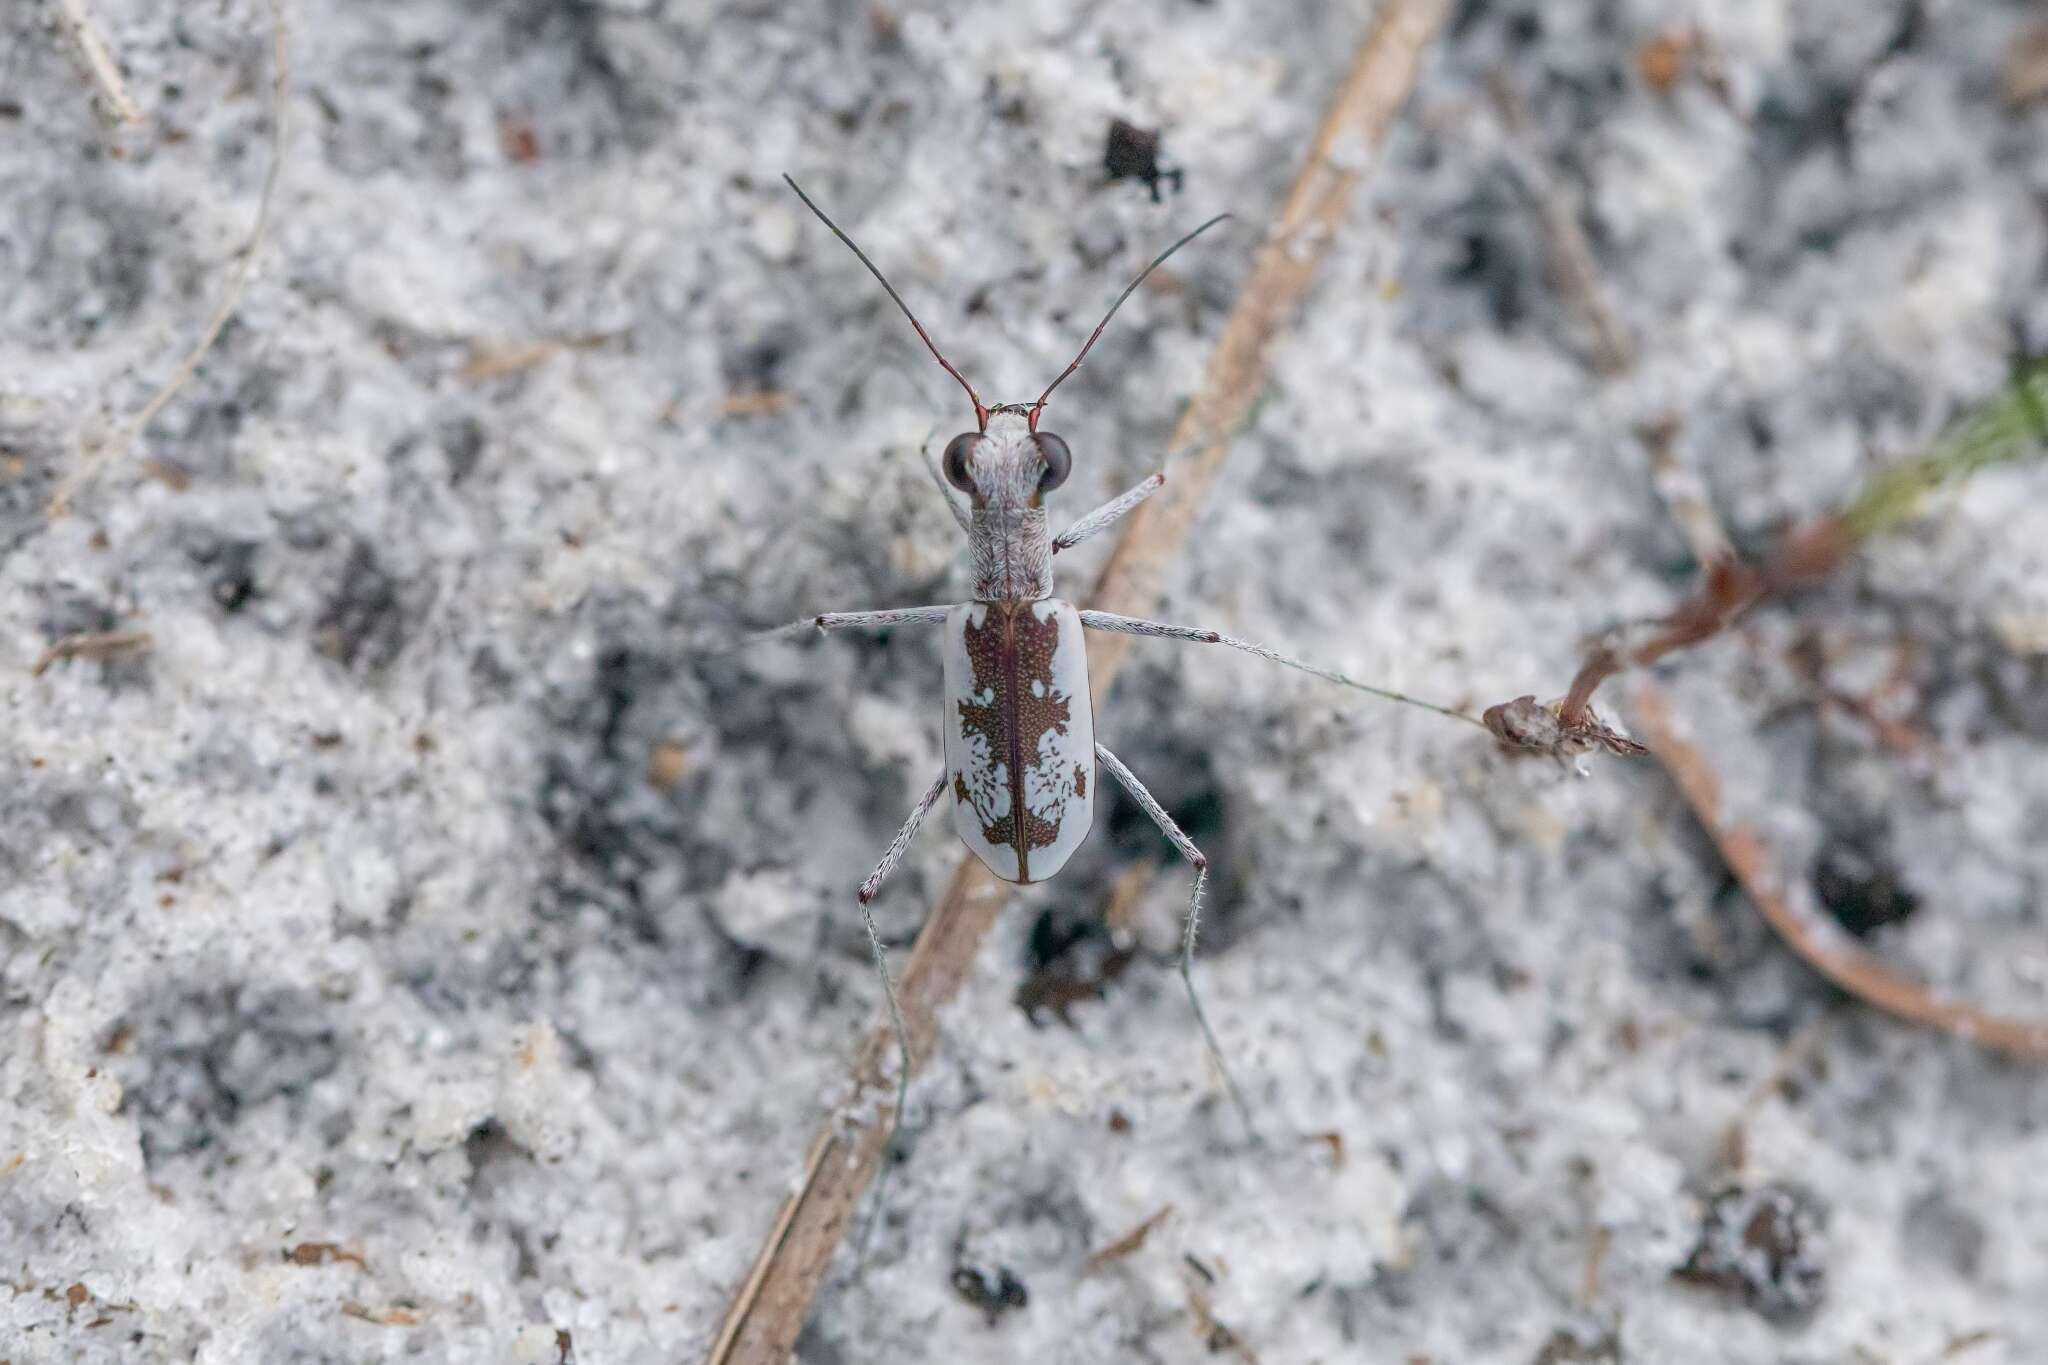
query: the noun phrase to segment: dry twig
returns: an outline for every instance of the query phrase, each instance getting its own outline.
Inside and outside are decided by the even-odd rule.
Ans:
[[[1987,1344],[1997,1339],[1998,1333],[1991,1329],[1977,1329],[1953,1338],[1936,1359],[1938,1363],[1956,1359],[1978,1346]]]
[[[59,22],[71,39],[80,59],[100,98],[99,105],[118,125],[136,125],[144,122],[144,115],[128,91],[117,60],[101,31],[86,0],[54,0]]]
[[[615,339],[613,334],[583,334],[508,345],[478,345],[473,347],[457,375],[464,384],[478,384],[512,375],[536,367],[559,352],[593,350]]]
[[[790,404],[792,397],[788,392],[757,392],[731,393],[721,400],[716,411],[720,418],[749,417],[771,415],[783,410]]]
[[[1908,979],[1860,947],[1811,908],[1795,907],[1785,877],[1774,867],[1766,845],[1754,830],[1732,823],[1722,809],[1719,782],[1706,755],[1677,731],[1661,691],[1645,679],[1633,687],[1633,708],[1657,756],[1721,852],[1722,858],[1773,929],[1799,956],[1846,992],[1899,1018],[1929,1024],[1994,1049],[2024,1058],[2048,1058],[2048,1023],[2015,1020],[1942,998],[1927,987]]]
[[[1785,537],[1762,569],[1752,568],[1730,554],[1707,565],[1699,589],[1664,619],[1651,637],[1627,649],[1604,643],[1592,651],[1574,679],[1558,713],[1565,726],[1584,724],[1592,717],[1591,700],[1602,683],[1628,668],[1645,666],[1673,652],[1710,640],[1765,597],[1824,579],[1843,563],[1855,546],[1838,517],[1824,517]]]
[[[1590,651],[1565,696],[1547,705],[1527,696],[1486,709],[1486,725],[1509,749],[1564,757],[1602,748],[1617,754],[1641,754],[1645,749],[1607,726],[1591,708],[1595,692],[1616,675],[1716,637],[1747,611],[1774,595],[1820,581],[1836,571],[1869,537],[1914,515],[1926,493],[1989,466],[2039,454],[2048,443],[2048,367],[2021,365],[2007,390],[1966,417],[1925,455],[1879,474],[1848,504],[1785,535],[1760,567],[1742,562],[1698,482],[1673,456],[1676,422],[1656,423],[1640,432],[1659,494],[1702,567],[1700,586],[1647,636],[1629,645],[1605,642]],[[1766,849],[1754,831],[1728,825],[1719,811],[1718,782],[1706,756],[1676,734],[1659,691],[1646,680],[1635,689],[1635,708],[1657,754],[1767,922],[1799,956],[1855,997],[1902,1018],[1925,1022],[2018,1056],[2048,1056],[2048,1025],[2010,1020],[1946,1000],[1893,971],[1818,918],[1795,910],[1771,870]],[[1517,149],[1517,170],[1536,205],[1560,286],[1596,337],[1595,368],[1610,376],[1629,368],[1633,346],[1606,303],[1574,206],[1525,149]],[[1525,139],[1532,120],[1506,73],[1494,72],[1492,94],[1511,136]],[[1880,737],[1901,744],[1895,729],[1880,728]]]
[[[1992,465],[2038,455],[2048,437],[2048,369],[2026,364],[2003,393],[1972,412],[1926,454],[1882,473],[1838,512],[1822,515],[1783,537],[1761,569],[1746,565],[1725,549],[1729,541],[1708,507],[1674,504],[1673,513],[1696,545],[1725,547],[1717,557],[1706,560],[1702,585],[1649,639],[1626,651],[1604,646],[1590,655],[1560,709],[1568,716],[1575,705],[1589,710],[1592,693],[1609,677],[1707,639],[1774,593],[1821,580],[1839,568],[1866,540],[1912,516],[1930,490]],[[1850,995],[1895,1017],[1931,1025],[2017,1057],[2048,1058],[2048,1024],[2014,1020],[1943,998],[1884,964],[1811,909],[1794,905],[1791,884],[1773,867],[1768,848],[1755,831],[1729,823],[1721,808],[1718,779],[1706,754],[1678,734],[1660,690],[1644,678],[1634,687],[1633,708],[1656,754],[1764,919],[1795,953]]]
[[[355,1301],[343,1301],[339,1309],[343,1315],[376,1325],[408,1327],[418,1325],[422,1320],[422,1314],[414,1308],[398,1306],[379,1311]]]
[[[1669,426],[1661,425],[1643,433],[1660,494],[1704,567],[1699,587],[1647,635],[1632,643],[1604,642],[1590,650],[1564,698],[1545,707],[1531,696],[1487,709],[1486,724],[1506,746],[1523,751],[1568,754],[1599,745],[1617,752],[1630,752],[1591,710],[1592,697],[1607,680],[1718,636],[1746,612],[1774,595],[1819,582],[1838,570],[1869,538],[1915,515],[1928,492],[1992,466],[2041,456],[2048,448],[2048,365],[2023,364],[2006,389],[1968,414],[1924,455],[1881,472],[1840,509],[1815,518],[1782,537],[1762,565],[1746,564],[1732,551],[1727,534],[1696,487],[1674,475]],[[1905,736],[1892,730],[1887,742],[1904,742]]]
[[[1235,1331],[1216,1317],[1208,1295],[1191,1283],[1186,1297],[1196,1335],[1211,1356],[1228,1350],[1244,1365],[1260,1365],[1259,1357]]]
[[[1805,535],[1788,538],[1778,560],[1759,574],[1738,562],[1696,476],[1682,466],[1673,453],[1677,424],[1668,420],[1640,430],[1657,488],[1704,570],[1701,589],[1664,620],[1651,638],[1626,649],[1608,643],[1593,649],[1565,697],[1543,704],[1530,694],[1486,709],[1485,724],[1508,749],[1567,758],[1598,749],[1626,757],[1643,754],[1643,747],[1603,722],[1590,704],[1601,683],[1628,668],[1646,665],[1669,653],[1713,637],[1768,592],[1826,574],[1848,549],[1832,542],[1829,523],[1816,523]],[[1613,378],[1632,368],[1637,348],[1606,296],[1576,201],[1537,153],[1532,113],[1509,72],[1498,67],[1488,74],[1489,92],[1509,139],[1510,165],[1536,213],[1558,288],[1591,335],[1593,368],[1604,377]],[[1825,552],[1836,555],[1823,563],[1800,560]]]
[[[1589,715],[1593,692],[1615,674],[1712,638],[1750,608],[1779,592],[1821,580],[1839,568],[1869,537],[1915,514],[1926,492],[1989,466],[2038,454],[2048,436],[2048,370],[2023,365],[2003,394],[1973,411],[1924,456],[1883,472],[1838,512],[1822,515],[1783,537],[1761,568],[1750,567],[1725,548],[1729,541],[1706,505],[1673,504],[1673,513],[1696,546],[1723,548],[1705,563],[1702,584],[1648,639],[1626,650],[1604,645],[1589,656],[1559,709],[1566,722],[1578,709]],[[1718,847],[1727,865],[1771,927],[1797,955],[1855,998],[1902,1019],[1929,1024],[2014,1056],[2048,1057],[2048,1024],[2013,1020],[1945,999],[1887,966],[1811,910],[1794,906],[1789,882],[1773,866],[1769,851],[1756,831],[1731,824],[1721,810],[1718,780],[1708,756],[1677,733],[1660,690],[1644,678],[1634,687],[1634,711],[1660,761]]]
[[[283,1253],[283,1259],[291,1264],[303,1267],[345,1263],[353,1265],[359,1269],[367,1270],[366,1262],[361,1254],[331,1242],[301,1242]]]
[[[1136,614],[1152,608],[1165,567],[1179,551],[1229,449],[1229,436],[1245,419],[1264,381],[1267,346],[1302,298],[1367,165],[1363,153],[1379,145],[1413,84],[1424,54],[1446,15],[1447,0],[1386,0],[1327,111],[1309,156],[1255,260],[1216,345],[1203,380],[1169,443],[1192,452],[1162,491],[1132,514],[1091,595],[1095,608]],[[707,1358],[709,1365],[783,1365],[856,1205],[879,1165],[893,1117],[892,1039],[885,1026],[871,1034],[854,1063],[847,1097],[823,1123],[806,1156],[795,1194],[784,1204],[748,1276],[738,1288]],[[917,939],[897,987],[911,1058],[920,1063],[936,1040],[935,1010],[956,992],[1008,892],[974,857],[964,856]],[[1125,657],[1130,637],[1106,634],[1090,644],[1091,691],[1098,707]]]
[[[1156,598],[1164,570],[1184,542],[1228,449],[1227,436],[1245,421],[1263,382],[1265,348],[1285,317],[1305,294],[1334,225],[1362,177],[1357,158],[1359,144],[1378,145],[1411,87],[1423,53],[1445,16],[1446,0],[1386,0],[1330,108],[1310,156],[1264,244],[1212,356],[1202,384],[1174,432],[1169,447],[1191,452],[1161,491],[1135,511],[1096,584],[1097,605],[1113,601],[1149,606]],[[1098,706],[1133,637],[1111,634],[1090,642],[1090,664]]]
[[[1141,1249],[1152,1232],[1173,1213],[1173,1205],[1169,1203],[1163,1206],[1130,1230],[1087,1258],[1085,1270],[1092,1272],[1126,1257]]]
[[[147,631],[127,630],[123,631],[83,632],[62,637],[45,649],[31,668],[31,675],[41,677],[54,663],[75,658],[108,659],[141,653],[153,647],[153,638]]]
[[[76,492],[88,482],[106,456],[125,451],[195,373],[237,309],[267,232],[284,157],[289,66],[284,0],[269,0],[273,17],[273,70],[270,157],[250,234],[233,267],[220,300],[198,339],[171,375],[134,416],[103,441],[87,444],[70,474],[60,484],[50,503],[50,515],[63,516]]]

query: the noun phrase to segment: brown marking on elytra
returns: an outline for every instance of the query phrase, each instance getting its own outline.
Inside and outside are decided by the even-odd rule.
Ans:
[[[1087,791],[1087,777],[1086,766],[1078,761],[1074,766],[1074,772],[1073,791],[1076,798],[1086,799]]]
[[[976,806],[985,837],[991,845],[1012,847],[1018,858],[1018,882],[1029,882],[1029,850],[1049,846],[1058,838],[1063,815],[1047,818],[1032,811],[1027,804],[1026,769],[1038,763],[1041,740],[1049,733],[1066,734],[1071,720],[1070,698],[1053,690],[1053,661],[1061,638],[1058,616],[1040,621],[1029,602],[991,603],[980,627],[967,620],[962,637],[972,676],[968,697],[957,699],[963,736],[982,736],[991,762],[1007,764],[1009,812],[997,818]],[[967,800],[966,785],[956,774],[955,797]]]

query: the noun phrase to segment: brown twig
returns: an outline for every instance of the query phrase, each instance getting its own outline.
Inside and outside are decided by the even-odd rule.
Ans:
[[[1626,650],[1604,645],[1591,653],[1558,709],[1563,720],[1590,712],[1590,699],[1601,684],[1617,674],[1712,638],[1753,607],[1776,594],[1820,581],[1836,571],[1869,536],[1909,514],[1923,491],[2003,458],[2041,437],[2039,371],[2022,368],[2001,405],[1987,405],[1926,456],[1883,473],[1840,511],[1819,516],[1782,537],[1761,568],[1742,563],[1707,502],[1665,476],[1671,429],[1664,426],[1644,433],[1668,508],[1704,565],[1701,586],[1644,641]],[[2048,1057],[2048,1023],[2019,1022],[1945,999],[1887,966],[1838,931],[1815,910],[1796,908],[1758,833],[1729,823],[1720,807],[1719,783],[1709,758],[1676,731],[1660,690],[1644,678],[1633,688],[1633,709],[1655,754],[1768,924],[1795,953],[1851,996],[1899,1018],[1925,1023],[2019,1057]]]
[[[793,401],[793,395],[783,392],[739,392],[726,395],[718,404],[716,414],[721,418],[751,417],[769,415],[782,411]]]
[[[516,374],[539,365],[561,351],[580,351],[596,349],[615,339],[614,334],[585,334],[573,336],[549,338],[518,344],[473,346],[457,376],[464,384],[478,384]]]
[[[1187,1293],[1187,1301],[1196,1335],[1211,1356],[1228,1350],[1246,1365],[1260,1365],[1259,1357],[1235,1331],[1216,1317],[1209,1296],[1190,1282]]]
[[[78,461],[52,497],[49,508],[51,516],[63,516],[76,492],[85,485],[108,455],[123,451],[141,434],[197,370],[237,310],[267,232],[284,157],[289,76],[289,53],[283,0],[270,0],[273,22],[273,70],[270,157],[250,234],[231,271],[221,298],[197,340],[173,372],[134,416],[103,441],[84,445]]]
[[[1445,17],[1447,0],[1386,0],[1332,103],[1311,153],[1265,241],[1212,356],[1202,384],[1174,432],[1169,447],[1190,451],[1161,492],[1136,509],[1096,583],[1097,602],[1124,601],[1140,611],[1154,602],[1166,566],[1185,541],[1228,448],[1228,436],[1244,423],[1263,384],[1266,347],[1289,311],[1303,298],[1334,226],[1362,178],[1357,145],[1377,146],[1411,88],[1424,52]],[[1133,637],[1104,635],[1090,642],[1090,664],[1098,705]]]
[[[153,647],[153,638],[147,631],[137,630],[74,633],[58,639],[43,651],[31,668],[31,675],[41,677],[54,663],[75,658],[106,659],[141,653]]]
[[[2001,456],[2013,441],[2039,437],[2038,372],[2021,371],[2008,393],[2007,411],[1987,407],[1928,455],[1882,474],[1840,512],[1821,515],[1782,537],[1761,568],[1742,563],[1707,502],[1664,476],[1660,453],[1668,464],[1669,427],[1644,433],[1668,508],[1705,566],[1700,586],[1649,638],[1628,649],[1605,646],[1592,651],[1557,710],[1562,723],[1591,715],[1590,700],[1604,680],[1714,637],[1751,608],[1779,593],[1820,581],[1840,568],[1868,536],[1908,514],[1919,493]],[[1706,754],[1678,734],[1660,690],[1644,678],[1633,689],[1633,709],[1653,751],[1719,849],[1724,860],[1768,924],[1797,955],[1853,997],[1902,1019],[1928,1024],[2018,1057],[2048,1057],[2048,1024],[2013,1020],[1946,999],[1897,972],[1841,934],[1815,910],[1797,908],[1756,831],[1729,823],[1720,807],[1719,781]]]
[[[361,1270],[368,1270],[365,1259],[360,1253],[331,1242],[301,1242],[283,1253],[284,1260],[293,1265],[305,1267],[347,1263]]]
[[[1088,1257],[1083,1268],[1088,1272],[1093,1272],[1124,1258],[1141,1249],[1152,1232],[1174,1212],[1173,1204],[1163,1206],[1124,1234]]]
[[[355,1301],[345,1299],[339,1309],[343,1315],[376,1325],[405,1327],[418,1325],[422,1320],[422,1315],[417,1309],[404,1306],[396,1306],[380,1311]]]
[[[1484,722],[1503,744],[1518,751],[1570,755],[1598,747],[1623,755],[1641,754],[1642,747],[1608,727],[1591,707],[1594,695],[1605,682],[1631,669],[1647,666],[1670,654],[1714,638],[1756,605],[1776,594],[1819,581],[1835,571],[1856,548],[1856,540],[1841,517],[1827,514],[1783,537],[1769,560],[1755,568],[1728,552],[1706,564],[1699,587],[1656,625],[1649,635],[1633,644],[1603,643],[1591,648],[1564,697],[1551,704],[1538,704],[1532,695],[1487,708]]]
[[[1978,1329],[1953,1337],[1940,1354],[1935,1358],[1936,1362],[1945,1362],[1956,1359],[1978,1346],[1988,1344],[1997,1339],[1998,1333],[1992,1329]]]
[[[1602,683],[1626,669],[1646,666],[1674,652],[1712,639],[1754,606],[1771,596],[1825,579],[1847,559],[1857,544],[1839,517],[1822,516],[1782,538],[1769,560],[1760,569],[1749,566],[1730,553],[1706,565],[1699,588],[1662,621],[1653,636],[1629,648],[1605,645],[1593,649],[1575,677],[1559,712],[1568,726],[1589,716],[1592,697]]]
[[[1702,567],[1700,586],[1644,638],[1631,645],[1604,643],[1590,651],[1564,697],[1545,706],[1531,695],[1488,708],[1483,719],[1506,747],[1564,757],[1598,747],[1623,755],[1645,750],[1606,726],[1591,707],[1594,694],[1609,679],[1716,637],[1753,607],[1777,594],[1822,580],[1837,570],[1871,534],[1909,515],[1923,492],[2048,439],[2043,372],[2023,365],[2000,403],[1987,404],[1927,455],[1883,473],[1840,511],[1817,517],[1784,536],[1761,567],[1742,562],[1699,483],[1673,455],[1676,421],[1657,422],[1640,431],[1657,490]],[[1719,810],[1718,781],[1706,756],[1676,734],[1660,692],[1645,679],[1635,688],[1635,709],[1656,753],[1764,917],[1793,951],[1850,994],[1897,1017],[1928,1023],[2018,1056],[2048,1056],[2048,1025],[2015,1021],[1946,1000],[1897,973],[1810,913],[1796,911],[1772,873],[1766,849],[1754,831],[1728,825]],[[1562,288],[1596,335],[1596,367],[1610,376],[1628,367],[1632,353],[1626,334],[1608,310],[1574,206],[1524,152],[1516,167],[1535,202]],[[1511,135],[1525,136],[1530,123],[1525,104],[1504,71],[1491,77],[1493,96]],[[1880,737],[1901,743],[1897,729],[1880,726]]]
[[[1506,68],[1497,67],[1488,72],[1487,87],[1506,134],[1509,163],[1521,190],[1531,203],[1550,258],[1555,284],[1592,337],[1592,367],[1604,378],[1617,378],[1633,366],[1635,343],[1605,295],[1589,240],[1580,222],[1580,203],[1558,180],[1536,146],[1535,121],[1521,91]],[[1580,677],[1587,684],[1582,692],[1577,681],[1566,697],[1543,704],[1532,693],[1486,708],[1481,720],[1505,747],[1516,752],[1546,754],[1561,761],[1598,750],[1621,756],[1640,756],[1644,748],[1604,722],[1591,707],[1592,692],[1606,677],[1628,665],[1605,648],[1590,658]],[[1671,454],[1672,425],[1664,424],[1641,432],[1663,490],[1704,563],[1720,562],[1728,546],[1694,480],[1689,486]]]
[[[1640,432],[1660,495],[1705,570],[1699,591],[1660,622],[1656,634],[1629,649],[1607,643],[1592,649],[1564,698],[1544,705],[1531,694],[1486,709],[1485,724],[1507,748],[1565,758],[1599,749],[1624,757],[1643,754],[1643,747],[1605,724],[1592,708],[1593,693],[1610,677],[1716,635],[1763,595],[1764,579],[1739,562],[1697,479],[1674,457],[1675,421],[1647,425]],[[1511,165],[1536,214],[1558,288],[1591,335],[1593,368],[1605,378],[1615,378],[1633,367],[1636,345],[1606,296],[1577,203],[1535,149],[1534,118],[1508,70],[1496,67],[1487,74],[1488,89],[1508,138]]]
[[[1366,168],[1365,152],[1378,146],[1415,81],[1424,53],[1444,20],[1449,0],[1386,0],[1335,95],[1307,159],[1232,308],[1203,379],[1169,444],[1192,452],[1160,493],[1132,514],[1094,589],[1093,606],[1133,614],[1151,609],[1166,565],[1179,551],[1229,449],[1229,437],[1244,421],[1264,381],[1268,345],[1291,311],[1299,304]],[[847,1098],[826,1118],[806,1157],[796,1191],[783,1206],[751,1270],[735,1294],[707,1358],[708,1365],[783,1365],[860,1197],[879,1165],[893,1117],[892,1038],[882,1027],[870,1035],[854,1064]],[[928,1055],[937,1034],[934,1013],[964,981],[983,936],[1006,901],[1006,889],[972,856],[962,858],[921,932],[897,986],[913,1065]],[[1125,657],[1130,637],[1104,634],[1090,646],[1092,694],[1098,707]]]
[[[2031,1022],[1995,1015],[1970,1005],[1944,1000],[1928,987],[1908,979],[1854,943],[1812,909],[1795,906],[1762,838],[1752,829],[1732,823],[1722,808],[1719,782],[1706,755],[1677,731],[1661,691],[1645,678],[1633,687],[1633,709],[1656,755],[1720,851],[1723,859],[1772,928],[1799,956],[1846,992],[1899,1018],[1928,1024],[1994,1049],[2024,1058],[2048,1058],[2048,1022]]]
[[[1626,647],[1608,642],[1591,651],[1565,697],[1548,709],[1566,732],[1595,724],[1589,704],[1600,685],[1618,674],[1715,637],[1751,608],[1774,595],[1823,580],[1840,568],[1865,541],[1915,515],[1928,493],[1993,466],[2041,456],[2048,448],[2048,366],[2033,360],[2020,365],[2007,387],[1966,414],[1925,453],[1880,472],[1838,510],[1817,517],[1782,537],[1760,567],[1742,563],[1697,484],[1680,476],[1669,448],[1676,428],[1669,422],[1655,424],[1642,433],[1660,494],[1703,567],[1701,585],[1644,640]],[[1488,725],[1507,744],[1525,749],[1539,747],[1500,719],[1500,706],[1488,711]],[[1540,739],[1540,724],[1529,731]]]
[[[105,113],[118,125],[136,125],[144,122],[144,115],[128,91],[117,60],[96,21],[86,0],[53,0],[60,23],[71,39],[81,61],[98,94]]]

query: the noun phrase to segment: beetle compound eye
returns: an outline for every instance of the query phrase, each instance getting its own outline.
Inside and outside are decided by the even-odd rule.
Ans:
[[[945,477],[952,486],[971,496],[978,495],[969,471],[969,459],[973,450],[982,438],[979,433],[964,433],[950,440],[944,452],[942,466]]]
[[[1068,444],[1060,436],[1042,432],[1033,437],[1046,464],[1046,468],[1039,481],[1038,490],[1041,494],[1052,491],[1066,482],[1071,466],[1071,454]]]

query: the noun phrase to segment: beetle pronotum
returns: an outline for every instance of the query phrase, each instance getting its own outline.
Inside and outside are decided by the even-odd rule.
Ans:
[[[1051,392],[1077,370],[1118,309],[1163,260],[1229,215],[1213,217],[1162,251],[1120,294],[1074,359],[1033,403],[987,405],[939,349],[874,263],[787,175],[790,188],[876,278],[944,370],[967,391],[978,427],[951,439],[933,472],[949,510],[968,538],[974,584],[973,599],[961,603],[815,615],[771,633],[924,624],[944,626],[944,771],[927,788],[857,895],[901,1054],[895,1122],[902,1120],[911,1068],[906,1029],[869,905],[933,809],[951,789],[956,833],[996,877],[1019,885],[1045,880],[1063,868],[1091,827],[1099,768],[1121,785],[1195,869],[1195,879],[1182,924],[1179,972],[1203,1039],[1249,1132],[1257,1131],[1202,1006],[1191,975],[1208,860],[1125,764],[1095,740],[1083,633],[1085,629],[1229,646],[1385,699],[1413,704],[1471,723],[1472,718],[1215,631],[1077,608],[1053,595],[1052,557],[1111,526],[1159,489],[1166,477],[1158,472],[1051,536],[1042,499],[1069,475],[1072,455],[1064,439],[1038,426]],[[954,488],[969,498],[967,510],[951,495]]]

